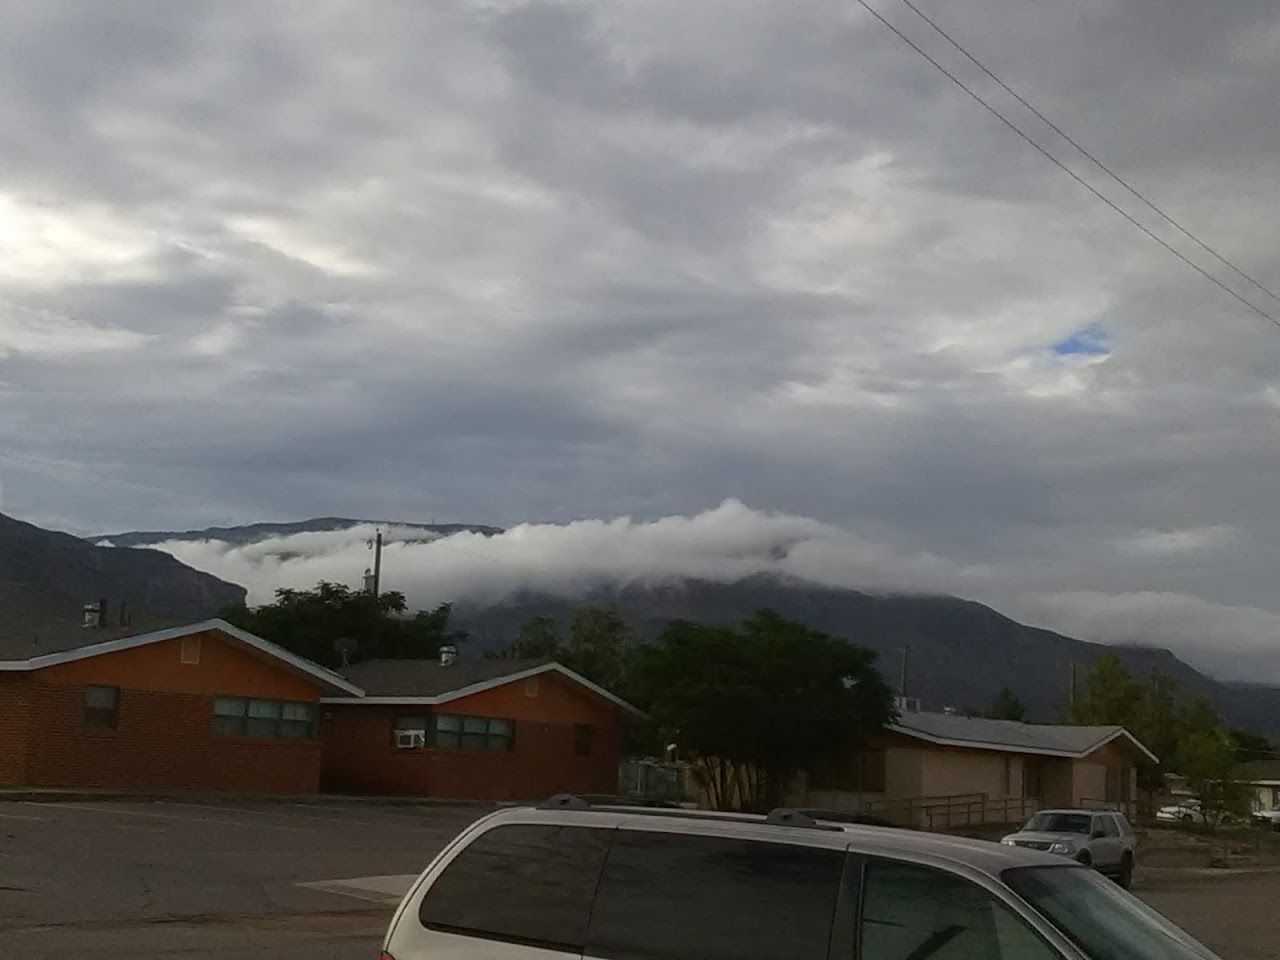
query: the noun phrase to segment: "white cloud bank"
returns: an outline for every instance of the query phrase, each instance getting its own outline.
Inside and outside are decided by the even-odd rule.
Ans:
[[[952,593],[987,601],[1014,617],[1094,641],[1168,647],[1192,664],[1222,678],[1280,682],[1280,615],[1259,608],[1221,604],[1184,594],[1148,590],[1111,593],[1093,590],[1058,590],[1027,576],[1027,570],[962,564],[934,554],[908,552],[805,517],[757,511],[732,498],[702,513],[639,522],[628,517],[554,524],[521,524],[493,537],[469,532],[443,536],[408,527],[388,528],[382,576],[385,589],[403,591],[414,608],[444,602],[498,602],[523,589],[572,596],[596,586],[692,577],[727,582],[762,573],[863,590]],[[221,541],[169,541],[156,545],[184,562],[250,588],[250,603],[267,602],[278,587],[306,588],[323,579],[355,585],[372,559],[368,544],[375,527],[362,524],[345,530],[274,537],[241,547]]]

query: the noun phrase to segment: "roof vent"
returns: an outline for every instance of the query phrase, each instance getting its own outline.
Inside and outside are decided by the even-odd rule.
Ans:
[[[448,667],[455,663],[458,657],[457,648],[449,643],[440,647],[439,652],[439,664],[443,667]]]
[[[900,696],[895,698],[895,705],[899,712],[904,713],[917,713],[921,712],[921,698]]]
[[[97,628],[106,626],[109,614],[107,598],[102,598],[93,603],[86,603],[83,607],[82,628]]]

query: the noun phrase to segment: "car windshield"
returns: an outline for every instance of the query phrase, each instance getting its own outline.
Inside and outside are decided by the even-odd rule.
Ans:
[[[1027,831],[1042,832],[1088,834],[1090,830],[1091,818],[1088,814],[1060,813],[1045,812],[1036,814],[1028,820],[1023,829]]]
[[[1068,867],[1015,868],[1004,872],[1004,881],[1060,931],[1094,960],[1218,960],[1216,955],[1168,922],[1159,914],[1093,870]]]

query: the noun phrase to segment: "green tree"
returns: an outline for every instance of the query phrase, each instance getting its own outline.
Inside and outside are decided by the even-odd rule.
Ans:
[[[982,716],[991,719],[997,719],[1017,721],[1023,721],[1026,716],[1026,709],[1024,705],[1014,692],[1008,687],[1003,687],[986,710],[982,712]]]
[[[1141,763],[1138,768],[1138,783],[1140,788],[1152,795],[1163,788],[1163,771],[1174,763],[1178,749],[1179,729],[1175,679],[1154,668],[1142,688],[1125,725],[1131,733],[1160,759],[1160,765]]]
[[[562,637],[553,618],[545,616],[533,617],[522,626],[516,639],[496,656],[505,658],[538,658],[553,659],[612,692],[625,695],[631,661],[637,646],[635,633],[613,606],[584,605],[574,611],[567,637]]]
[[[1069,723],[1085,725],[1128,725],[1132,717],[1133,707],[1141,693],[1141,685],[1131,676],[1118,657],[1112,654],[1105,654],[1098,657],[1091,663],[1084,679],[1080,694],[1068,710]]]
[[[520,629],[515,641],[496,655],[503,658],[536,659],[554,659],[561,652],[562,641],[553,618],[546,616],[536,616],[527,621]]]
[[[671,623],[656,643],[638,649],[633,676],[634,695],[650,712],[664,738],[674,741],[698,766],[716,808],[762,809],[780,801],[786,786],[799,771],[858,749],[865,735],[881,729],[893,716],[892,692],[874,666],[874,653],[762,610],[739,627],[715,627],[680,621]]]
[[[1187,778],[1189,787],[1200,797],[1202,814],[1209,829],[1214,829],[1226,814],[1242,814],[1247,812],[1248,802],[1245,786],[1235,782],[1233,776],[1237,764],[1235,750],[1230,738],[1221,728],[1189,728],[1180,740],[1178,761],[1180,770]]]
[[[449,627],[450,606],[446,604],[409,615],[403,593],[389,592],[375,596],[324,580],[311,590],[278,589],[273,603],[251,608],[241,604],[222,611],[222,618],[299,655],[328,666],[341,666],[340,642],[351,642],[350,662],[378,658],[413,659],[436,657],[441,644],[462,642],[467,633]]]
[[[1207,698],[1200,696],[1180,709],[1177,719],[1177,749],[1173,766],[1188,779],[1188,785],[1200,798],[1205,821],[1209,829],[1214,829],[1225,814],[1247,814],[1248,799],[1245,787],[1233,779],[1238,764],[1236,744],[1222,725],[1218,713]]]
[[[1280,758],[1280,752],[1268,738],[1255,732],[1238,728],[1228,729],[1228,735],[1232,743],[1238,763]]]

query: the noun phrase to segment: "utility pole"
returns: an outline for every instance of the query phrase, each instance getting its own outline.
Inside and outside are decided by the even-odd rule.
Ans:
[[[382,556],[383,536],[382,531],[378,529],[375,536],[373,577],[372,584],[372,593],[375,599],[379,596],[380,588],[381,554]]]
[[[909,660],[910,646],[908,645],[903,647],[899,695],[905,703],[907,695],[908,660]]]
[[[1074,705],[1076,701],[1077,691],[1077,678],[1076,665],[1073,660],[1070,664],[1069,697],[1069,705]]]

